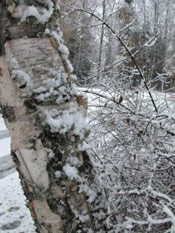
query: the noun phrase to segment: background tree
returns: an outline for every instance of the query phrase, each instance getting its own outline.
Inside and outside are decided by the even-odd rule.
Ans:
[[[74,72],[78,77],[80,84],[84,84],[87,82],[87,78],[90,74],[93,68],[94,64],[94,55],[93,51],[95,43],[95,38],[91,27],[91,23],[92,19],[89,15],[85,15],[84,13],[80,12],[72,12],[73,9],[76,8],[90,9],[92,2],[86,0],[80,1],[76,1],[73,0],[69,1],[60,1],[60,5],[62,14],[60,21],[60,25],[64,33],[65,42],[69,47],[70,54],[69,58],[74,68]]]

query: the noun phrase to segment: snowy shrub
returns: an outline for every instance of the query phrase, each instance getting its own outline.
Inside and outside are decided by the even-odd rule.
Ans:
[[[106,207],[108,210],[106,221],[108,232],[114,232],[118,233],[122,232],[143,233],[150,232],[154,233],[175,232],[175,217],[174,213],[175,209],[175,184],[174,180],[175,176],[174,167],[175,162],[174,133],[175,122],[174,115],[175,104],[169,94],[165,94],[152,91],[152,95],[159,112],[156,113],[149,96],[147,92],[142,88],[135,93],[134,91],[121,91],[117,93],[104,88],[88,90],[89,96],[89,120],[92,132],[91,137],[91,142],[95,151],[93,153],[98,155],[95,161],[98,180],[104,190],[106,198]]]

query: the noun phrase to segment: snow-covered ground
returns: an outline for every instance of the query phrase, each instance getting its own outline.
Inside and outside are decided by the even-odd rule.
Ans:
[[[13,173],[1,178],[1,175],[0,177],[0,233],[35,233],[35,228],[33,225],[32,219],[29,211],[26,207],[26,200],[21,187],[18,172],[13,170],[9,173]],[[9,158],[9,164],[12,163],[12,162],[8,156],[10,153],[10,138],[6,138],[1,140],[0,139],[0,176],[1,174],[1,167],[3,164],[1,161],[8,160],[5,158]],[[1,116],[0,117],[0,134],[1,136],[1,131],[6,129],[6,127]]]
[[[10,138],[7,138],[0,140],[0,158],[6,155],[9,155],[10,153],[10,145],[11,141],[10,143]],[[0,125],[0,129],[1,131],[1,127]]]

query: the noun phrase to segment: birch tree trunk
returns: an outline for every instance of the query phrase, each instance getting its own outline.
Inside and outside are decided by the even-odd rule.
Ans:
[[[79,95],[74,82],[76,77],[72,73],[73,69],[68,59],[68,50],[62,43],[62,37],[58,25],[59,8],[56,1],[47,0],[43,1],[38,0],[34,1],[29,0],[16,2],[12,0],[2,0],[0,6],[0,104],[4,118],[12,139],[12,155],[20,175],[24,190],[29,202],[29,206],[38,231],[42,233],[97,232],[103,232],[103,226],[98,224],[97,220],[94,216],[95,206],[100,199],[100,195],[97,196],[94,188],[94,177],[90,160],[85,150],[87,145],[84,140],[86,136],[88,127],[85,122],[86,107],[86,101]],[[98,231],[99,226],[102,231]]]

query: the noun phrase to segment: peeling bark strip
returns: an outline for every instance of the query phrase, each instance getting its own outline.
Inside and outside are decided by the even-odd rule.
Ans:
[[[84,149],[84,139],[88,129],[85,119],[87,104],[83,97],[78,95],[75,83],[76,76],[72,74],[73,69],[68,59],[68,49],[63,45],[61,35],[57,23],[58,10],[57,1],[46,0],[40,1],[27,0],[21,1],[5,0],[0,3],[0,23],[7,22],[4,27],[0,27],[0,49],[1,53],[0,62],[0,105],[2,108],[3,115],[12,139],[12,154],[21,178],[25,193],[29,201],[29,207],[36,224],[37,231],[41,233],[73,233],[96,232],[93,216],[95,198],[97,200],[96,194],[92,187],[94,178],[91,163]],[[45,38],[47,33],[49,38]],[[26,36],[30,38],[23,38]]]

